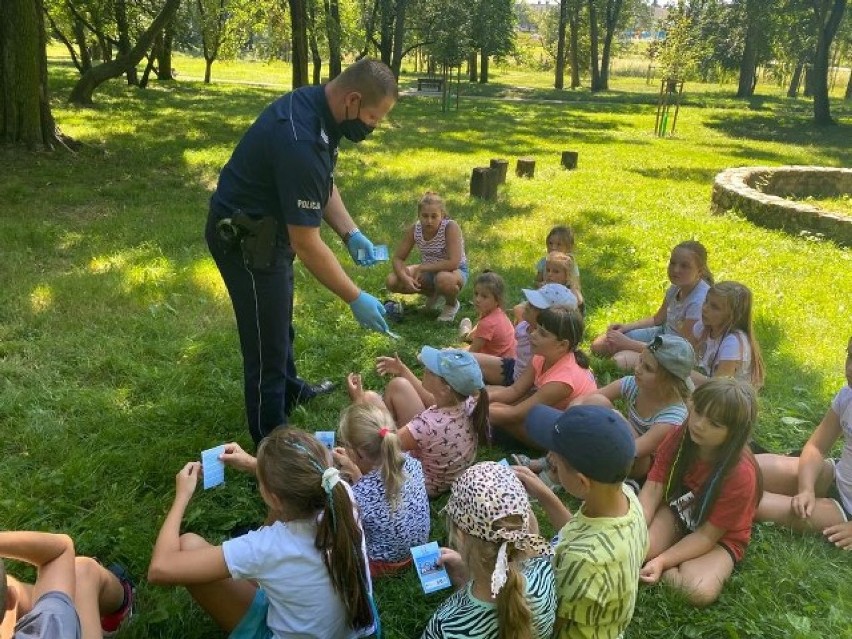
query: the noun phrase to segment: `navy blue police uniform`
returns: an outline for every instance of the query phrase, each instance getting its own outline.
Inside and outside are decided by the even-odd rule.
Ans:
[[[221,172],[216,190],[212,196],[205,234],[208,246],[227,287],[236,317],[243,360],[246,414],[251,435],[256,443],[285,421],[306,383],[298,378],[293,355],[293,252],[288,236],[287,225],[319,227],[333,187],[333,176],[341,134],[329,108],[322,85],[300,88],[279,98],[267,107],[245,133]],[[277,224],[272,264],[259,266],[248,263],[239,247],[221,236],[216,224],[241,212],[256,221],[271,216]]]

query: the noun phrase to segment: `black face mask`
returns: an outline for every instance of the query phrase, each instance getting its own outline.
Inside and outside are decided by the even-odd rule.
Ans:
[[[360,102],[358,112],[353,120],[348,118],[348,105],[346,109],[344,121],[339,124],[339,128],[344,137],[355,143],[361,142],[374,131],[374,127],[369,126],[360,119]]]

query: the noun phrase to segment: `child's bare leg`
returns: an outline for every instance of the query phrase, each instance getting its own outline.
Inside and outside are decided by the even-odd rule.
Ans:
[[[399,293],[414,294],[421,293],[424,291],[417,289],[402,281],[398,278],[395,272],[391,272],[386,279],[386,287],[389,291]],[[410,274],[409,266],[406,268]]]
[[[631,351],[621,351],[614,354],[613,358],[619,368],[624,371],[632,371],[638,363],[640,357],[640,353],[635,351]]]
[[[590,349],[596,355],[600,357],[608,357],[614,354],[608,342],[606,333],[603,333],[596,337],[591,344]]]
[[[98,639],[102,638],[101,616],[116,612],[124,602],[124,587],[117,577],[92,558],[86,557],[75,557],[75,577],[76,581],[75,604],[80,620],[83,639]]]
[[[257,592],[256,585],[246,580],[236,580],[229,578],[209,583],[188,585],[187,590],[193,598],[224,631],[230,632],[236,627],[248,611]],[[199,536],[191,533],[186,533],[180,536],[181,550],[196,549],[212,545]]]
[[[645,560],[653,559],[677,542],[682,536],[679,529],[679,524],[667,504],[661,504],[655,513],[648,530],[649,538],[649,549]]]
[[[18,619],[31,611],[34,604],[33,598],[34,592],[34,585],[23,582],[6,573],[7,587],[14,590],[16,597],[16,615]]]
[[[763,478],[763,485],[766,492],[792,496],[798,493],[798,480],[799,458],[773,454],[761,454],[756,456]],[[815,484],[815,495],[824,497],[834,478],[834,464],[829,460],[824,460]]]
[[[502,358],[492,355],[480,353],[473,353],[474,357],[480,366],[485,383],[493,385],[503,386],[504,382],[503,375],[503,362]]]
[[[387,385],[384,396],[384,403],[393,416],[396,423],[400,428],[409,423],[412,419],[426,408],[414,387],[407,379],[400,377],[395,377]]]
[[[734,563],[728,552],[717,544],[713,549],[701,556],[684,562],[678,566],[665,571],[662,576],[664,581],[684,592],[688,600],[696,607],[706,607],[717,600],[724,584],[730,576],[734,567]]]
[[[527,303],[523,303],[516,304],[513,308],[513,316],[515,324],[516,324],[523,320],[523,314]]]
[[[755,515],[755,521],[771,521],[790,528],[798,532],[809,533],[821,533],[826,527],[843,523],[845,518],[836,502],[828,498],[817,498],[814,505],[813,510],[808,518],[801,518],[793,509],[791,496],[768,492],[764,492]]]
[[[435,274],[434,287],[436,295],[444,297],[446,306],[455,306],[457,298],[462,287],[463,277],[460,270],[453,271],[442,271]]]

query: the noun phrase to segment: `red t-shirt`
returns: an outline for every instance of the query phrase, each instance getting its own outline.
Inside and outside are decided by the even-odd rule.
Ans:
[[[481,353],[501,357],[516,358],[516,342],[514,327],[505,312],[499,306],[480,319],[471,333],[471,338],[480,338],[484,340]]]
[[[731,551],[738,562],[744,556],[746,548],[750,540],[751,528],[757,504],[757,472],[753,461],[743,453],[738,464],[728,474],[706,521],[726,531],[719,542]],[[678,446],[680,436],[687,426],[681,426],[672,430],[658,447],[653,465],[646,480],[665,484],[668,473]],[[683,484],[690,491],[696,492],[701,489],[713,469],[713,465],[701,460],[696,460],[693,465],[685,474]]]

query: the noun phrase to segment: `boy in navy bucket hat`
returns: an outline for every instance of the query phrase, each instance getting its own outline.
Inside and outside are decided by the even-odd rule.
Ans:
[[[623,417],[614,410],[598,406],[573,406],[564,412],[540,404],[531,409],[525,421],[527,435],[535,443],[549,451],[548,459],[564,489],[584,502],[573,515],[552,491],[527,467],[515,467],[516,472],[532,496],[538,499],[554,526],[561,527],[554,557],[558,603],[556,638],[563,639],[586,638],[615,639],[622,634],[632,618],[637,594],[639,572],[648,548],[648,534],[642,509],[633,491],[622,483],[631,469],[636,449],[631,429]]]

